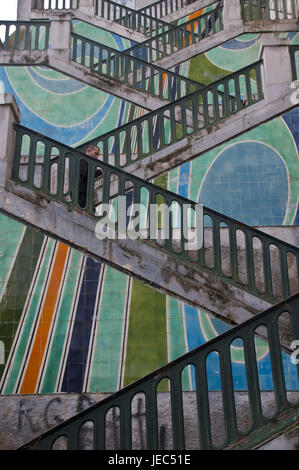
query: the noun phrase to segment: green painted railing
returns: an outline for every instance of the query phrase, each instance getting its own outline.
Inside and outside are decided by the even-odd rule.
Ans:
[[[45,11],[54,10],[69,10],[78,9],[80,5],[80,0],[33,0],[33,4],[32,8],[38,10],[47,10]]]
[[[223,7],[221,3],[211,11],[188,21],[169,30],[146,40],[126,50],[126,53],[139,57],[148,62],[154,62],[185,48],[192,45],[223,30]]]
[[[71,210],[80,210],[97,220],[101,219],[95,206],[101,204],[116,204],[116,196],[124,196],[129,192],[133,204],[143,204],[139,224],[140,230],[152,230],[150,240],[144,241],[194,267],[212,274],[212,275],[270,302],[275,302],[298,291],[299,248],[293,246],[208,208],[203,207],[204,235],[201,230],[202,225],[196,225],[198,207],[194,202],[175,194],[113,166],[103,162],[21,126],[16,125],[16,144],[13,165],[12,178],[14,182],[25,186],[43,197],[63,203]],[[151,213],[151,206],[165,204],[160,215],[156,212]],[[187,232],[184,225],[187,210],[189,221]],[[82,174],[84,178],[84,190],[80,189]],[[116,152],[116,141],[112,152]],[[116,223],[116,231],[121,226]],[[203,245],[199,243],[203,235]],[[226,237],[226,247],[222,246]],[[240,249],[243,253],[240,259]]]
[[[0,29],[2,30],[2,34],[4,38],[3,42],[0,41],[0,49],[9,51],[18,50],[20,51],[25,50],[46,50],[49,46],[50,21],[0,21]]]
[[[299,80],[299,45],[290,46],[291,63],[292,71],[292,76],[293,80]]]
[[[113,449],[125,450],[136,449],[136,434],[133,430],[133,401],[137,397],[143,402],[144,416],[142,420],[145,436],[145,448],[152,450],[161,449],[159,439],[159,424],[161,409],[165,416],[166,410],[162,410],[157,390],[163,380],[169,382],[170,402],[168,421],[168,430],[173,442],[166,448],[178,450],[188,449],[186,420],[187,412],[182,389],[182,375],[192,368],[195,377],[196,389],[195,393],[196,400],[193,413],[195,423],[192,428],[192,439],[199,435],[199,449],[204,450],[229,448],[248,449],[256,447],[294,424],[298,419],[299,401],[289,399],[285,381],[285,366],[282,359],[281,330],[281,320],[287,317],[290,322],[291,337],[295,339],[299,338],[299,295],[297,294],[199,347],[126,387],[61,424],[21,448],[25,449],[44,450],[55,448],[71,450],[84,449],[82,432],[88,426],[88,449],[98,449],[113,448],[109,439],[109,412],[118,413],[119,425],[112,424],[119,438],[119,445]],[[256,341],[260,327],[266,337],[265,345],[269,348],[274,397],[271,406],[271,417],[265,412],[260,386],[261,372],[258,367]],[[249,426],[240,430],[239,411],[233,377],[232,347],[237,344],[244,352],[244,371],[247,381],[247,391],[242,394],[247,397],[249,410]],[[208,361],[212,354],[219,358],[219,375],[221,379],[220,401],[223,411],[220,418],[216,410],[212,408],[207,375]],[[223,432],[222,442],[217,441],[213,431],[216,423],[218,433]]]
[[[155,18],[161,18],[177,11],[186,6],[194,3],[199,0],[160,0],[138,10],[140,12]]]
[[[110,163],[119,168],[125,167],[135,162],[139,161],[156,152],[170,146],[180,140],[200,130],[211,126],[263,99],[261,72],[262,61],[260,60],[218,81],[204,87],[192,93],[115,129],[82,145],[79,149],[83,151],[91,144],[99,146],[104,162]],[[112,146],[114,148],[113,155],[111,155]]]
[[[163,21],[146,14],[110,0],[96,0],[95,11],[96,15],[106,19],[120,24],[135,31],[137,31],[145,35],[149,35],[150,36],[165,32],[173,28],[171,24],[163,22]]]
[[[80,64],[99,74],[127,84],[139,91],[144,91],[152,95],[166,100],[173,101],[178,99],[204,86],[197,82],[163,68],[154,65],[142,60],[137,57],[130,56],[123,52],[101,44],[72,32],[71,53],[71,60],[76,63]]]
[[[283,20],[296,19],[296,0],[241,0],[241,10],[243,21],[262,20],[274,20],[272,21]]]

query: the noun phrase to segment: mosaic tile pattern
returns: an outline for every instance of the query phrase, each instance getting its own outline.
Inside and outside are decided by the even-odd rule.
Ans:
[[[224,332],[228,326],[203,312],[158,292],[115,270],[94,261],[69,248],[1,215],[0,220],[0,360],[2,344],[5,348],[4,364],[0,364],[0,393],[112,392]],[[299,112],[297,108],[171,171],[156,183],[186,197],[207,205],[253,225],[297,224],[299,220],[298,204],[299,182],[298,148],[299,142]],[[6,91],[15,95],[22,114],[22,124],[70,145],[75,146],[137,117],[145,111],[43,67],[1,67],[0,76]],[[257,59],[261,36],[245,35],[175,68],[179,72],[204,83],[209,83]],[[76,31],[121,49],[128,47],[127,42],[115,35],[96,31],[77,21],[75,25]],[[234,385],[237,390],[246,390],[246,381],[241,344],[232,347]],[[269,390],[272,386],[268,350],[263,343],[257,343],[262,389]],[[220,379],[216,355],[209,357],[209,388],[215,390],[220,388]],[[284,356],[286,385],[291,389],[299,389],[295,370]],[[192,370],[182,376],[184,389],[191,390],[195,385]],[[291,34],[292,43],[298,43],[298,35]]]

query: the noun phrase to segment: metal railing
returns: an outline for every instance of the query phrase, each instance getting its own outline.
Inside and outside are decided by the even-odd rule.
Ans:
[[[174,101],[204,86],[197,82],[163,68],[154,65],[135,57],[128,55],[123,52],[101,44],[72,32],[71,55],[71,60],[76,63],[80,64],[101,75],[109,77],[120,82],[126,83],[137,90],[146,92],[165,100]]]
[[[96,0],[95,11],[96,15],[108,20],[115,22],[140,33],[151,36],[167,31],[173,28],[171,24],[163,22],[163,21],[141,12],[127,7],[119,3],[114,2],[110,0]]]
[[[297,80],[299,80],[299,45],[293,45],[295,46],[290,46],[291,65],[292,69],[292,77],[294,81]]]
[[[190,5],[194,3],[199,0],[160,0],[138,10],[139,12],[150,16],[156,18],[160,18],[168,15],[177,11],[186,6]]]
[[[48,49],[49,45],[50,21],[0,21],[0,31],[1,35],[4,39],[0,44],[0,49],[9,51],[22,50],[44,50]]]
[[[191,266],[210,273],[214,276],[270,302],[275,302],[298,291],[299,249],[287,243],[203,206],[203,234],[198,224],[196,203],[106,163],[96,159],[24,127],[15,124],[16,142],[12,174],[12,181],[25,186],[41,196],[64,203],[71,210],[79,210],[98,220],[102,219],[98,209],[104,204],[114,205],[119,196],[124,196],[130,191],[132,203],[142,205],[139,227],[145,235],[150,233],[150,237],[145,236],[146,242]],[[151,211],[151,206],[155,204],[161,208],[161,214]],[[189,230],[185,231],[186,210]],[[117,141],[115,141],[113,152],[117,152]],[[116,233],[120,226],[116,220]],[[80,185],[83,177],[84,188]]]
[[[186,448],[186,436],[188,429],[186,425],[186,411],[182,388],[182,374],[192,368],[195,378],[196,390],[193,416],[196,424],[192,428],[192,436],[198,435],[199,449],[204,450],[230,448],[254,448],[293,424],[298,416],[298,401],[289,400],[285,380],[285,371],[282,356],[280,321],[284,316],[288,316],[293,338],[299,338],[299,295],[297,294],[199,347],[126,387],[61,424],[21,448],[25,449],[43,450],[57,448],[71,450],[82,449],[82,432],[87,424],[89,431],[88,449],[111,449],[108,429],[108,417],[110,412],[118,412],[119,422],[118,432],[119,440],[118,446],[111,448],[123,450],[136,449],[136,435],[133,430],[133,402],[136,397],[142,401],[144,410],[143,427],[145,434],[145,449],[156,450],[160,448],[158,429],[161,416],[161,407],[157,390],[160,384],[166,380],[169,385],[170,402],[168,420],[168,431],[172,439],[168,449],[182,450]],[[246,430],[240,430],[238,419],[238,409],[233,376],[232,345],[237,344],[244,352],[244,374],[246,374],[249,415],[249,424]],[[256,340],[257,331],[261,328],[265,330],[267,338],[266,344],[270,354],[270,364],[273,381],[273,391],[272,416],[267,415],[264,409],[260,384],[261,372],[258,367]],[[217,355],[219,363],[219,372],[221,383],[219,400],[222,406],[221,420],[211,405],[207,372],[210,355]],[[218,442],[212,430],[215,425],[224,433],[222,441]]]
[[[243,21],[264,20],[273,20],[271,21],[296,19],[296,0],[241,0],[241,12]]]
[[[118,168],[125,167],[177,142],[199,130],[209,127],[263,99],[263,95],[261,73],[262,59],[242,69],[196,91],[115,129],[80,146],[79,150],[85,151],[90,144],[99,146],[104,162],[111,163]],[[113,159],[111,159],[111,148],[113,148]],[[179,112],[180,122],[176,119]]]
[[[197,43],[205,38],[210,37],[223,30],[223,6],[221,4],[211,11],[196,18],[192,19],[165,32],[148,39],[126,50],[125,53],[132,55],[137,56],[149,62],[154,62],[189,46]]]
[[[80,0],[34,0],[32,8],[38,10],[47,10],[45,11],[54,10],[69,10],[78,9],[80,5]]]

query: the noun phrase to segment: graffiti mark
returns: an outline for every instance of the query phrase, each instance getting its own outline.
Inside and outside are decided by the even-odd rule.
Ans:
[[[45,424],[47,428],[51,427],[53,426],[53,422],[54,420],[54,424],[59,424],[63,422],[64,421],[60,416],[59,414],[55,414],[50,420],[51,411],[51,407],[53,404],[54,403],[59,403],[59,405],[62,401],[61,398],[57,397],[56,397],[51,400],[50,400],[45,409],[44,418]]]
[[[35,433],[41,430],[40,427],[34,424],[33,419],[31,415],[32,411],[34,410],[36,406],[34,402],[30,400],[21,399],[19,407],[18,420],[18,431],[22,431],[21,430],[24,426],[25,422],[29,423],[30,429],[31,431]]]

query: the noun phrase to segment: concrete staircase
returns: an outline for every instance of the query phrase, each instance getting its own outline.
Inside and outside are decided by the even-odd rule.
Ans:
[[[145,448],[159,450],[157,403],[169,402],[172,419],[164,417],[173,437],[167,448],[185,449],[187,433],[180,376],[185,367],[194,366],[197,388],[189,405],[198,409],[198,442],[190,448],[211,449],[258,448],[286,431],[298,418],[298,401],[290,402],[285,386],[281,352],[290,356],[290,342],[298,337],[298,279],[299,253],[297,227],[255,229],[204,207],[200,208],[201,231],[193,222],[184,233],[182,222],[176,222],[164,211],[175,205],[177,215],[188,205],[195,215],[198,205],[146,181],[296,106],[290,98],[290,86],[294,78],[287,40],[264,40],[261,55],[263,60],[219,83],[199,89],[165,105],[161,101],[163,97],[137,90],[129,82],[121,85],[132,102],[147,103],[146,109],[152,110],[143,118],[75,149],[18,125],[20,118],[13,96],[1,95],[0,136],[4,145],[0,154],[0,211],[91,256],[140,279],[153,287],[203,309],[231,325],[239,325],[216,339],[196,349],[57,426],[23,447],[41,449],[64,446],[59,440],[66,437],[68,449],[88,448],[103,449],[109,446],[109,430],[105,433],[105,426],[111,427],[105,416],[112,409],[119,409],[119,449],[129,449],[137,445],[132,422],[132,401],[136,394],[143,395]],[[0,63],[4,65],[47,65],[89,84],[117,95],[116,86],[110,76],[103,78],[93,71],[86,73],[86,66],[70,59],[71,17],[78,17],[78,10],[62,21],[62,12],[47,22],[34,21],[36,29],[44,26],[51,36],[51,46],[9,50],[6,43],[0,53]],[[156,226],[154,237],[149,240],[124,238],[117,224],[117,238],[101,238],[101,219],[97,208],[104,204],[112,205],[122,197],[137,204],[145,201],[144,219],[151,225],[149,203],[156,203],[158,195],[164,202],[163,222]],[[239,432],[236,409],[242,399],[234,393],[229,347],[237,339],[242,341],[246,368],[250,417],[246,432]],[[264,416],[254,344],[255,336],[266,343],[270,350],[275,399],[270,419]],[[214,413],[207,382],[205,361],[208,355],[216,352],[219,356],[222,382],[223,422],[219,437],[214,438],[212,430],[213,420],[218,424],[220,410]],[[128,146],[129,134],[136,125],[137,134],[145,119],[150,130],[153,119],[161,133],[159,143],[156,147],[150,142],[147,154],[138,143],[137,152]],[[159,74],[157,65],[170,68],[169,60],[180,64],[183,52],[188,59],[199,53],[200,48],[215,47],[213,35],[155,61],[155,74]],[[234,36],[255,30],[253,25],[245,27],[240,11],[229,10],[236,2],[224,2],[224,25]],[[88,168],[87,200],[83,208],[79,203],[78,185],[82,161]],[[247,88],[246,99],[228,89],[229,79],[236,84],[239,76],[244,76]],[[271,31],[298,30],[295,19],[287,22],[271,21]],[[95,161],[83,153],[90,144],[99,145],[103,161]],[[169,380],[170,394],[159,395],[158,385],[163,378]],[[204,240],[202,244],[185,248],[184,242],[195,234]],[[255,94],[246,79],[254,69],[258,86]],[[171,126],[172,140],[168,143],[163,137],[164,122]],[[107,142],[111,135],[114,139],[114,154],[108,153]],[[278,61],[284,65],[281,76],[277,77],[275,65]],[[30,140],[29,152],[23,149],[24,135]],[[278,322],[287,311],[291,322]],[[221,33],[221,42],[228,40],[224,29]],[[95,171],[101,169],[101,179],[96,181]],[[166,228],[170,228],[170,239],[163,236]],[[149,227],[145,224],[141,227],[145,236]],[[25,47],[29,42],[26,32],[23,38]],[[149,48],[153,37],[143,42]],[[54,159],[51,148],[59,150]],[[270,26],[259,24],[259,31]],[[210,92],[214,100],[204,99]],[[211,104],[216,114],[210,116]],[[123,140],[118,139],[121,132],[126,136]],[[85,20],[89,13],[82,8]],[[84,442],[79,441],[82,429]],[[134,79],[137,84],[141,71]],[[126,55],[133,61],[135,55]]]
[[[292,332],[298,335],[298,318],[299,294],[278,304],[237,327],[199,347],[86,409],[24,445],[19,449],[26,450],[33,449],[37,450],[116,449],[126,450],[133,449],[174,449],[178,450],[189,449],[211,450],[216,449],[258,449],[287,432],[298,422],[298,393],[288,394],[285,387],[280,338],[279,320],[286,310],[292,322]],[[255,344],[255,334],[260,326],[267,329],[267,345],[271,353],[271,365],[274,385],[273,393],[261,392],[259,386],[259,373],[257,368]],[[236,339],[243,348],[247,375],[248,391],[243,394],[234,392],[230,347]],[[209,354],[217,354],[219,358],[219,370],[222,386],[221,391],[214,394],[209,391],[206,373]],[[182,375],[190,366],[195,376],[197,390],[187,397],[182,391]],[[166,440],[162,445],[158,429],[163,422]],[[169,392],[159,392],[159,387],[167,381]],[[142,418],[135,422],[137,400],[139,401],[138,414]]]

